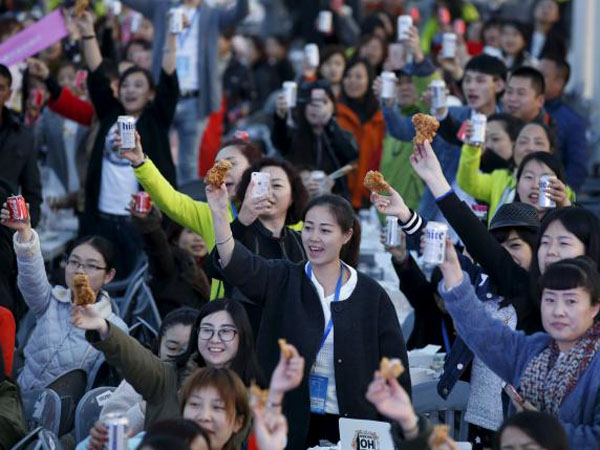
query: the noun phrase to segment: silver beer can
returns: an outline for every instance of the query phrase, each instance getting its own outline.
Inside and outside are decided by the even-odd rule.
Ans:
[[[312,68],[317,68],[319,65],[319,49],[317,45],[313,43],[305,44],[304,51],[304,57],[307,65]]]
[[[292,108],[296,106],[297,100],[297,83],[293,81],[285,81],[282,86],[284,95],[288,108]]]
[[[445,59],[450,59],[455,58],[456,54],[457,42],[457,35],[453,33],[444,33],[442,37],[442,42],[441,57]]]
[[[434,80],[429,84],[429,88],[431,92],[431,104],[432,108],[436,110],[440,108],[445,108],[447,103],[446,92],[446,86],[444,80]]]
[[[483,114],[476,114],[472,114],[471,121],[473,128],[473,133],[471,137],[470,143],[479,145],[483,145],[485,141],[485,134],[487,121],[487,117]]]
[[[169,23],[170,33],[175,34],[181,34],[183,31],[183,27],[184,21],[183,23],[184,12],[182,8],[178,7],[171,10],[170,22]]]
[[[425,265],[439,265],[444,262],[445,256],[445,244],[448,233],[448,225],[444,223],[429,221],[425,229],[425,243],[422,260]]]
[[[542,208],[556,208],[556,202],[552,200],[549,196],[551,187],[551,181],[558,177],[551,175],[541,175],[539,181],[539,189],[538,206]]]
[[[135,149],[135,118],[132,116],[118,116],[118,128],[121,139],[121,143],[120,150],[131,150]]]
[[[386,247],[394,247],[398,246],[400,242],[399,235],[398,219],[393,216],[386,216]]]
[[[103,424],[107,430],[107,441],[105,445],[106,450],[128,450],[129,418],[123,413],[114,412],[116,413],[110,413],[105,416],[103,420]]]
[[[397,41],[401,41],[405,40],[409,38],[409,33],[411,26],[412,28],[413,22],[411,15],[400,15],[397,19]]]
[[[328,34],[331,33],[333,25],[333,12],[326,10],[321,10],[318,15],[318,22],[317,27],[318,31],[324,34]]]
[[[381,75],[382,83],[381,98],[386,99],[394,99],[396,96],[396,76],[394,72],[384,71]]]

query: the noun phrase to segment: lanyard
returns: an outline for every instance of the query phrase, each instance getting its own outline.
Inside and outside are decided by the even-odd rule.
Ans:
[[[237,219],[238,215],[238,212],[236,208],[234,203],[232,201],[230,204],[232,212],[232,213],[234,220]]]
[[[335,302],[339,301],[340,293],[342,284],[344,269],[343,264],[340,264],[340,275],[337,282],[335,290],[334,298],[331,302]],[[319,351],[322,349],[325,342],[333,327],[332,317],[331,316],[327,324],[319,347]],[[309,262],[306,269],[306,273],[309,279],[312,279],[312,267]]]
[[[178,37],[178,42],[179,46],[178,51],[182,51],[184,44],[188,37],[194,25],[194,21],[196,16],[197,11],[197,7],[194,11],[193,15],[189,19],[189,27],[182,32]]]
[[[442,334],[445,348],[447,356],[450,352],[451,348],[446,326],[444,319],[442,317]]]

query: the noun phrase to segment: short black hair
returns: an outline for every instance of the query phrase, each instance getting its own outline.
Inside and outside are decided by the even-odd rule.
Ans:
[[[539,152],[528,153],[523,159],[517,171],[516,178],[518,180],[520,179],[525,166],[531,161],[534,160],[546,165],[555,173],[557,178],[561,181],[566,184],[567,183],[565,170],[560,160],[554,155],[550,153],[543,151],[537,151]]]
[[[549,450],[566,450],[570,449],[567,435],[562,425],[556,417],[547,413],[536,411],[523,411],[507,418],[502,425],[496,434],[493,449],[500,450],[501,437],[506,428],[517,428],[535,441],[538,445]]]
[[[545,83],[543,75],[540,71],[532,67],[526,66],[521,66],[514,70],[511,74],[509,79],[516,77],[522,78],[529,79],[532,87],[536,93],[537,96],[544,94],[545,90]]]
[[[156,86],[155,85],[154,80],[150,71],[146,69],[134,65],[123,72],[119,78],[119,89],[126,79],[126,78],[135,73],[142,73],[148,81],[150,91],[155,91]]]
[[[503,128],[509,136],[512,142],[515,142],[521,130],[525,124],[521,119],[515,117],[510,114],[506,113],[496,113],[488,117],[487,122],[488,123],[495,121],[501,122]]]
[[[465,71],[473,71],[501,78],[502,80],[506,80],[507,74],[507,68],[504,62],[499,58],[486,54],[480,54],[470,59],[465,67]]]
[[[539,281],[539,289],[541,293],[543,289],[558,290],[566,290],[578,288],[582,288],[590,294],[590,302],[593,307],[600,302],[600,275],[597,267],[594,261],[590,258],[586,256],[579,256],[581,257],[564,259],[551,264],[542,275]]]
[[[8,80],[9,88],[12,84],[12,76],[8,67],[2,64],[0,64],[0,77],[1,77]]]
[[[119,79],[119,75],[118,64],[112,59],[104,58],[102,62],[102,69],[111,82]]]
[[[114,268],[115,263],[117,256],[115,247],[110,240],[98,235],[88,235],[79,238],[70,245],[67,254],[69,257],[73,250],[80,246],[85,244],[90,246],[102,255],[106,266],[106,270],[108,271]]]
[[[560,78],[563,79],[565,85],[567,84],[570,78],[571,73],[571,69],[570,65],[565,58],[561,57],[557,52],[546,51],[541,55],[540,60],[545,59],[551,61],[555,64]]]

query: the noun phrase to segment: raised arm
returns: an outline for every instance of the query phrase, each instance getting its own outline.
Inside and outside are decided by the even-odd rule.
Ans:
[[[77,26],[81,34],[82,50],[88,69],[93,72],[102,64],[102,57],[99,45],[95,33],[92,13],[85,10],[81,17],[75,20]]]
[[[485,174],[480,172],[481,152],[481,147],[465,144],[462,146],[457,175],[457,183],[466,193],[481,201],[490,202],[491,194],[491,188],[492,182],[490,174]]]
[[[176,64],[176,41],[177,35],[173,33],[167,33],[167,39],[166,37],[165,47],[163,51],[162,70],[169,75],[173,74],[175,70]]]

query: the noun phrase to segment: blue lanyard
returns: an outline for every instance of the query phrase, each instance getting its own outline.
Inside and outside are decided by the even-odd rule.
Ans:
[[[444,319],[442,319],[442,333],[444,344],[447,356],[450,352],[451,348],[447,330]]]
[[[232,213],[234,220],[237,219],[238,215],[238,212],[236,208],[234,203],[232,201],[230,204],[232,212]]]
[[[339,301],[340,293],[343,279],[344,267],[341,263],[340,271],[340,275],[337,282],[335,290],[334,298],[331,302],[335,302]],[[333,327],[332,317],[331,316],[327,324],[319,347],[319,351],[322,349],[325,342]],[[306,268],[306,273],[309,279],[312,279],[312,267],[309,262]]]

